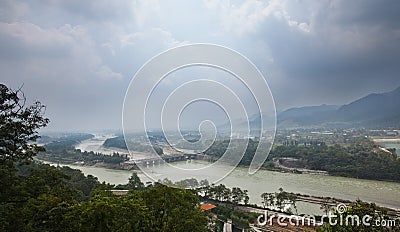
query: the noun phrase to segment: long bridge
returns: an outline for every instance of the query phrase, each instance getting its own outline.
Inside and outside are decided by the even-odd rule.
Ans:
[[[148,158],[142,159],[125,161],[125,162],[121,164],[123,168],[128,170],[137,169],[139,164],[139,166],[150,167],[167,163],[174,162],[189,160],[196,159],[202,159],[207,156],[200,154],[171,154],[169,155],[163,155],[159,157]]]

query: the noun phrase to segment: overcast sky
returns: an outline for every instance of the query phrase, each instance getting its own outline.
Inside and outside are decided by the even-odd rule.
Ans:
[[[170,48],[189,43],[214,43],[235,49],[250,59],[260,70],[267,80],[275,100],[277,109],[282,110],[296,106],[328,104],[345,104],[372,92],[385,92],[400,86],[400,1],[356,1],[258,1],[254,0],[234,1],[189,1],[149,0],[140,1],[126,0],[115,1],[41,0],[20,1],[16,0],[0,0],[0,59],[1,81],[14,89],[24,85],[23,89],[29,99],[37,99],[47,106],[46,115],[51,119],[48,130],[86,131],[121,128],[121,120],[123,99],[130,80],[142,65],[153,56]]]

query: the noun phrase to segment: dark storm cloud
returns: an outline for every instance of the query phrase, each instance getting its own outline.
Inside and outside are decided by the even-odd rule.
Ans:
[[[310,4],[310,16],[306,22],[309,27],[309,31],[301,30],[297,27],[289,26],[287,20],[270,16],[260,25],[260,29],[254,36],[254,40],[261,39],[268,45],[275,63],[284,72],[287,79],[286,88],[287,92],[296,92],[296,102],[287,104],[307,104],[312,98],[331,101],[326,103],[343,103],[362,96],[370,91],[377,91],[388,90],[400,85],[400,17],[398,13],[400,6],[398,1],[326,1]],[[292,96],[278,94],[277,99],[292,98]],[[314,104],[325,103],[314,100]],[[323,97],[317,97],[323,93]],[[285,104],[283,99],[281,103]]]
[[[269,45],[275,60],[284,67],[284,71],[294,76],[300,75],[311,78],[320,78],[326,76],[340,77],[341,75],[356,74],[378,73],[384,70],[391,70],[395,73],[399,72],[400,42],[400,16],[395,15],[394,8],[400,9],[398,2],[391,4],[383,4],[376,1],[372,4],[366,1],[362,1],[357,4],[347,1],[336,5],[332,3],[317,7],[317,11],[310,23],[311,29],[308,33],[285,26],[285,22],[277,20],[266,22],[261,34]],[[393,13],[386,18],[386,13]],[[377,16],[380,12],[382,15]]]

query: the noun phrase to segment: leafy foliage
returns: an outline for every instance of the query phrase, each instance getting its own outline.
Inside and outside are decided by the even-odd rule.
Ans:
[[[249,201],[248,190],[242,190],[242,189],[238,187],[234,187],[231,189],[222,184],[217,185],[213,184],[209,185],[208,184],[198,188],[198,191],[202,194],[205,199],[209,199],[219,201],[231,202],[235,206],[241,203],[248,204]]]
[[[129,195],[121,196],[111,195],[106,192],[100,192],[90,200],[90,201],[73,205],[68,213],[64,215],[64,223],[70,223],[70,231],[148,231],[152,231],[151,222],[152,219],[148,208],[147,208],[143,199],[139,193],[130,193]]]
[[[170,187],[157,183],[155,187],[145,190],[143,196],[147,206],[150,210],[154,219],[152,222],[153,227],[158,229],[154,231],[207,231],[207,219],[205,215],[200,212],[199,200],[194,190],[184,190]]]
[[[242,144],[247,141],[245,140],[237,139],[230,141],[228,138],[227,140],[217,141],[208,149],[205,152],[205,154],[214,157],[218,158],[222,156],[227,150],[230,142],[234,144],[232,145],[238,144]],[[241,160],[240,161],[239,165],[243,165],[246,166],[250,165],[253,158],[258,145],[258,141],[256,140],[249,139],[248,142],[247,147],[243,156]],[[234,147],[232,152],[236,152]]]
[[[39,102],[35,102],[30,106],[26,106],[26,101],[25,97],[20,89],[15,91],[10,89],[3,84],[0,84],[0,162],[3,164],[9,161],[29,161],[38,152],[43,150],[43,148],[30,142],[35,142],[39,137],[37,130],[42,127],[47,125],[49,121],[47,118],[43,117],[44,106]]]
[[[297,198],[295,194],[284,191],[283,190],[282,188],[279,188],[279,192],[272,193],[268,193],[266,192],[261,194],[262,203],[264,208],[268,207],[272,208],[276,208],[281,211],[282,211],[286,210],[288,213],[292,213],[291,208],[295,209],[297,211],[296,203],[297,199],[295,198]]]
[[[366,179],[389,180],[400,181],[400,159],[394,154],[377,150],[375,146],[371,141],[365,139],[357,141],[346,147],[341,145],[325,146],[277,146],[272,152],[271,158],[290,157],[298,159],[300,163],[302,163],[304,168],[316,170],[322,170],[327,171],[333,175]]]

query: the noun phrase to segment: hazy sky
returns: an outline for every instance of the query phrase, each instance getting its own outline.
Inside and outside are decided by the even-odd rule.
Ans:
[[[119,1],[37,0],[24,1],[12,0],[0,0],[0,59],[1,81],[14,89],[24,84],[23,89],[29,99],[36,99],[47,105],[47,116],[52,120],[49,129],[78,131],[108,129],[117,129],[121,127],[121,111],[125,92],[131,79],[139,68],[151,57],[169,48],[190,43],[215,43],[235,49],[252,60],[266,78],[275,99],[277,109],[281,110],[295,106],[327,104],[346,104],[371,92],[385,92],[400,86],[400,1],[356,1],[258,1],[254,0],[236,1],[189,1],[149,0],[140,1],[124,0]]]

